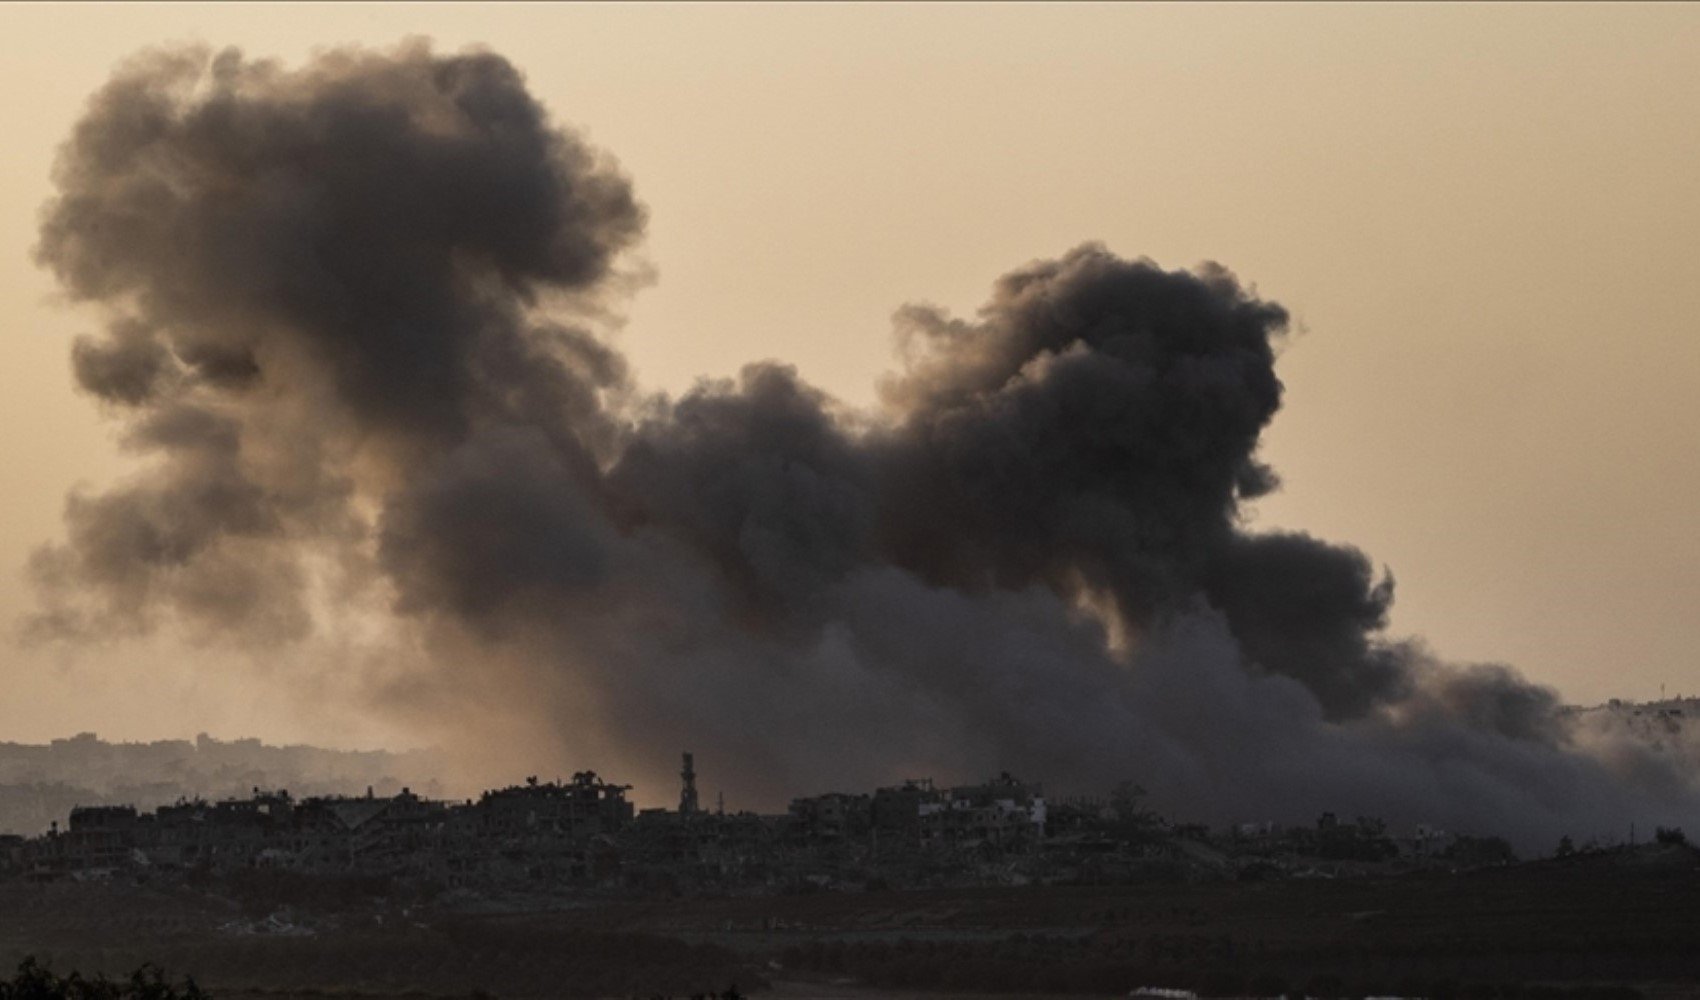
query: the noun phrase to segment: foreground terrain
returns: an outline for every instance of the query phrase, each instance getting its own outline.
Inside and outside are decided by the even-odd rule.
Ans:
[[[129,880],[0,883],[0,961],[41,954],[59,968],[120,973],[152,960],[224,996],[385,995],[681,995],[727,987],[800,998],[1020,994],[1124,996],[1139,986],[1182,988],[1217,995],[1273,994],[1297,989],[1316,995],[1537,996],[1555,986],[1575,995],[1700,996],[1700,853],[1682,844],[1605,851],[1462,873],[1429,872],[1378,878],[902,891],[620,901],[443,896],[425,903],[378,883],[325,886],[249,880],[200,886]]]

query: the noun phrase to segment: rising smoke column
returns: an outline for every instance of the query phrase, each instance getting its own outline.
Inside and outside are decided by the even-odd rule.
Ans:
[[[1454,667],[1384,635],[1393,582],[1359,551],[1297,534],[1247,534],[1239,505],[1277,487],[1257,442],[1282,401],[1273,359],[1287,316],[1216,264],[1175,272],[1089,244],[1007,274],[972,320],[916,305],[899,312],[904,358],[873,413],[851,411],[771,361],[672,400],[643,394],[596,328],[645,221],[629,183],[608,158],[550,120],[511,65],[489,52],[444,56],[416,43],[388,53],[340,50],[293,70],[228,51],[174,50],[139,56],[96,95],[61,154],[37,254],[72,297],[107,309],[108,330],[73,345],[73,371],[149,464],[128,482],[67,500],[65,541],[42,549],[31,564],[43,599],[34,634],[72,637],[167,628],[249,645],[311,642],[341,607],[379,606],[407,666],[371,688],[375,703],[431,718],[446,742],[500,719],[514,766],[583,764],[662,783],[675,750],[688,744],[747,802],[928,772],[955,779],[1006,768],[1083,791],[1133,777],[1165,806],[1202,818],[1309,818],[1327,807],[1510,832],[1527,840],[1694,815],[1695,792],[1674,762],[1639,748],[1586,751],[1557,717],[1555,696],[1500,667]]]
[[[528,448],[547,453],[549,470],[593,491],[599,450],[615,433],[598,397],[624,382],[622,359],[582,331],[532,317],[539,295],[590,295],[609,274],[612,258],[640,234],[644,217],[626,181],[600,156],[550,124],[509,63],[486,53],[439,59],[417,45],[389,55],[342,51],[293,73],[228,52],[168,51],[138,57],[97,94],[61,155],[38,253],[73,298],[105,302],[117,316],[104,337],[79,339],[72,352],[78,385],[112,407],[130,448],[156,457],[148,472],[99,497],[74,496],[67,509],[69,545],[38,557],[40,575],[97,598],[100,621],[144,629],[162,612],[211,628],[260,629],[286,637],[305,633],[301,555],[315,543],[354,547],[372,531],[364,505],[450,466],[477,464],[481,451]],[[593,556],[553,549],[547,576],[595,573]],[[89,629],[90,615],[59,605],[49,619],[59,628]]]

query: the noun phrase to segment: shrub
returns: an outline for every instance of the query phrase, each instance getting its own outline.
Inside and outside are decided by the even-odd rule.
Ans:
[[[64,977],[56,975],[31,956],[25,958],[11,981],[0,981],[0,1000],[210,1000],[191,978],[185,978],[181,984],[173,984],[159,967],[149,964],[143,966],[124,981],[107,980],[103,975],[87,980],[75,971]]]

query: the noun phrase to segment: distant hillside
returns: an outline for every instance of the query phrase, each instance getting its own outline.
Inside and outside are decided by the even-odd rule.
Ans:
[[[1620,747],[1640,747],[1700,771],[1700,698],[1679,697],[1654,701],[1642,702],[1614,699],[1605,704],[1585,707],[1569,706],[1562,711],[1576,738],[1598,744],[1616,744]]]
[[[426,796],[442,795],[438,777],[444,773],[442,758],[433,752],[341,751],[300,745],[272,746],[253,738],[224,741],[201,734],[194,739],[133,743],[109,743],[88,732],[42,745],[0,743],[0,833],[34,835],[45,831],[51,822],[62,822],[76,805],[129,804],[145,809],[187,798],[218,798],[249,794],[253,788],[287,789],[295,796],[362,793],[370,786],[377,794],[392,795],[405,785]]]

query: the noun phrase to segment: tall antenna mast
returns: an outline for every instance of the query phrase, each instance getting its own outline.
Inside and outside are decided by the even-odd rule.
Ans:
[[[694,768],[693,754],[687,751],[683,753],[683,765],[680,774],[683,783],[681,793],[679,812],[682,816],[690,816],[699,812],[699,803],[698,794],[695,783],[696,775]]]

